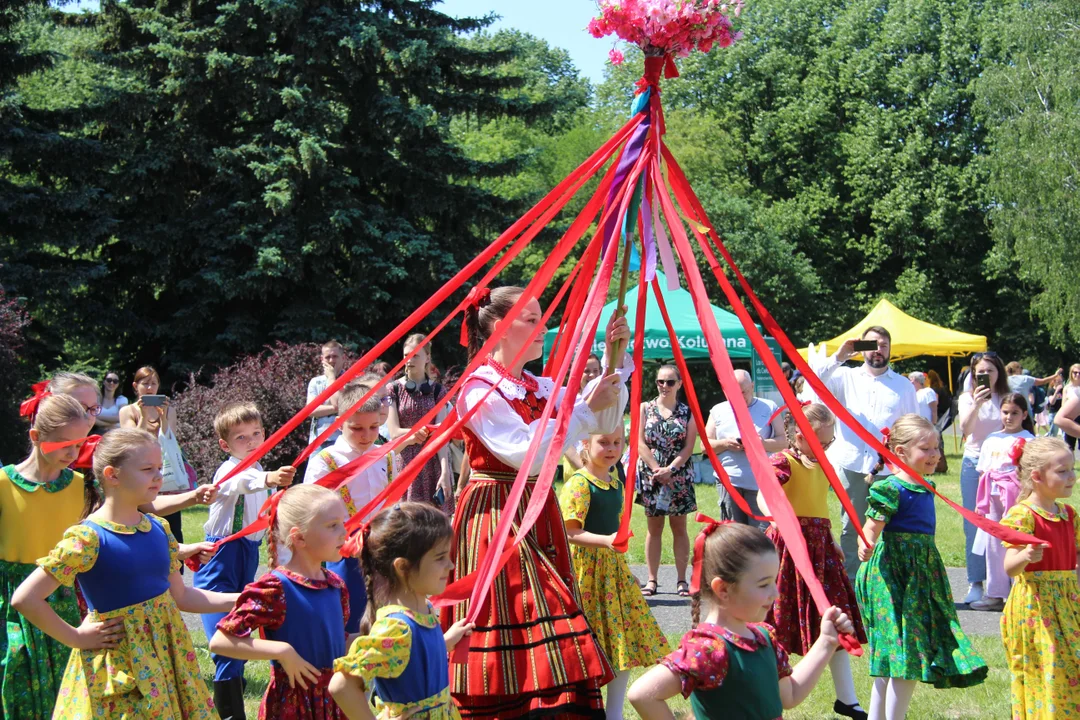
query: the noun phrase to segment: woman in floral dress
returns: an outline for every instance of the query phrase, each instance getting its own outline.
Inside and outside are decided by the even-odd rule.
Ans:
[[[636,503],[644,506],[647,519],[647,532],[645,541],[648,581],[642,591],[647,597],[657,593],[657,576],[661,555],[661,541],[666,517],[672,530],[675,561],[678,579],[677,590],[679,595],[689,597],[689,586],[685,579],[691,544],[687,532],[687,515],[697,511],[693,467],[688,463],[698,435],[688,406],[678,400],[677,394],[682,385],[678,369],[671,365],[664,365],[657,372],[658,397],[641,405],[638,439],[639,453]]]

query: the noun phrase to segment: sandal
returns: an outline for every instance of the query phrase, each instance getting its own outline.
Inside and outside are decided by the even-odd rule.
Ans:
[[[651,597],[656,595],[658,591],[658,582],[655,580],[650,580],[641,588],[641,592],[644,597]]]
[[[690,595],[689,586],[688,582],[684,581],[679,581],[677,584],[677,594],[681,597],[689,597]]]

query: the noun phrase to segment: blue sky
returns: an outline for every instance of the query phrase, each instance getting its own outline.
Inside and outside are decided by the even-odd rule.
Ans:
[[[601,82],[608,51],[613,45],[611,39],[594,39],[585,30],[588,20],[597,13],[596,3],[592,0],[545,0],[538,2],[527,0],[444,0],[441,9],[448,14],[457,17],[483,16],[493,12],[501,17],[490,29],[516,28],[530,33],[545,40],[552,45],[566,49],[580,72],[595,83]],[[67,10],[77,10],[81,8],[96,9],[99,0],[79,0],[63,7]]]

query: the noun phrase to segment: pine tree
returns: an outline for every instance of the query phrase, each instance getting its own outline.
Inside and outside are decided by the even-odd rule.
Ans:
[[[112,92],[103,107],[104,138],[125,160],[109,178],[121,225],[116,242],[104,250],[111,273],[130,279],[127,289],[143,320],[145,353],[181,370],[223,361],[274,340],[301,341],[338,337],[365,344],[410,312],[477,251],[480,238],[510,222],[519,206],[499,199],[482,181],[514,170],[514,162],[488,163],[470,160],[449,140],[449,122],[460,115],[544,118],[552,107],[509,92],[522,78],[497,71],[512,54],[467,46],[458,35],[484,27],[490,20],[454,19],[434,9],[434,0],[256,0],[105,1],[101,9],[101,49],[106,60],[132,77],[130,85]]]

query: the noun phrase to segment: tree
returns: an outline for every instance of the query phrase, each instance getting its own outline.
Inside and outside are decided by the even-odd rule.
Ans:
[[[279,3],[133,0],[123,3],[105,0],[100,11],[101,55],[131,80],[106,92],[101,115],[105,140],[123,161],[109,178],[119,224],[115,241],[101,250],[116,284],[117,301],[137,314],[129,330],[129,352],[185,370],[222,363],[274,341],[301,342],[335,336],[365,345],[410,312],[478,250],[481,238],[511,222],[518,206],[496,197],[480,180],[503,176],[514,164],[471,160],[450,141],[449,124],[453,116],[546,118],[552,109],[506,90],[521,86],[522,78],[498,71],[513,53],[467,47],[456,34],[483,28],[490,20],[456,20],[433,9],[434,0],[287,0]]]
[[[15,0],[0,7],[0,280],[11,296],[23,299],[34,320],[27,332],[31,343],[20,352],[29,355],[34,363],[51,361],[65,349],[83,349],[89,344],[107,344],[109,331],[99,320],[109,316],[109,299],[93,292],[92,286],[106,271],[97,250],[107,240],[112,224],[107,208],[108,196],[99,183],[109,163],[101,144],[83,135],[86,96],[95,76],[74,72],[68,58],[60,51],[82,32],[76,29],[60,27],[51,19],[45,0]],[[47,88],[39,83],[44,77],[52,78]]]
[[[986,43],[1000,48],[1000,60],[990,65],[978,84],[980,118],[988,129],[987,145],[990,151],[981,160],[987,176],[985,191],[994,243],[992,265],[1001,284],[1014,285],[1017,277],[1037,289],[1030,307],[1057,345],[1080,343],[1080,259],[1074,251],[1080,241],[1080,80],[1075,69],[1080,63],[1080,6],[1066,0],[1037,0],[1008,3],[996,21],[986,29]]]

